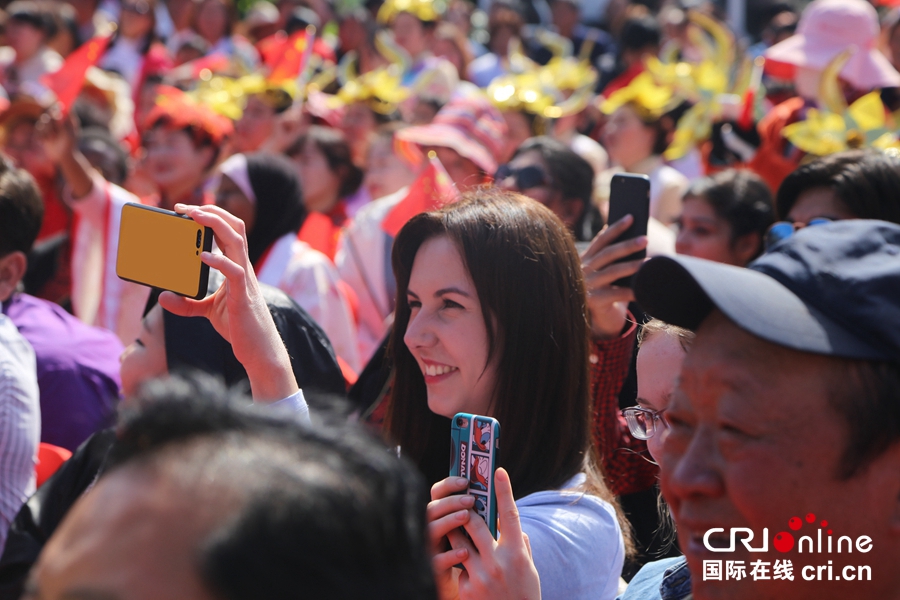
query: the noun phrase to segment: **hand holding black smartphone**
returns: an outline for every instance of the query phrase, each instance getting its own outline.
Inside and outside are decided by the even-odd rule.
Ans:
[[[621,242],[647,234],[649,217],[650,201],[650,179],[645,175],[624,173],[614,175],[611,181],[608,223],[613,224],[629,214],[633,216],[632,224],[615,242]],[[646,258],[646,248],[630,255],[617,260],[616,263],[632,261]],[[616,280],[612,285],[622,287],[631,287],[632,276]]]
[[[125,280],[170,291],[195,299],[206,297],[210,267],[200,260],[200,253],[212,249],[213,234],[211,228],[201,226],[188,217],[166,210],[128,202],[122,209],[116,268],[117,275]]]

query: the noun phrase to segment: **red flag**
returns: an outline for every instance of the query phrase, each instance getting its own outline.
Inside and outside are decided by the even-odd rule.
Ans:
[[[60,69],[41,78],[41,83],[54,92],[61,106],[62,113],[67,115],[83,86],[87,69],[97,64],[104,53],[110,41],[111,36],[92,38],[68,56]]]
[[[288,42],[289,36],[283,31],[279,31],[259,41],[256,45],[257,50],[264,65],[271,71],[279,61]]]
[[[330,217],[324,214],[316,212],[309,212],[298,234],[298,238],[302,241],[306,242],[312,248],[321,252],[334,261],[337,239],[340,229],[334,225]]]
[[[185,63],[185,65],[190,65],[191,73],[194,79],[198,78],[204,69],[208,70],[212,73],[216,73],[226,71],[230,65],[230,61],[227,55],[220,52],[216,52],[200,58]]]
[[[388,214],[382,222],[381,229],[395,238],[402,227],[413,217],[420,213],[434,210],[459,199],[460,195],[449,176],[433,152],[429,156],[429,163],[415,182],[411,185],[408,194]]]
[[[311,51],[314,34],[304,30],[295,33],[289,38],[273,67],[268,78],[269,81],[276,84],[295,79],[304,71]]]

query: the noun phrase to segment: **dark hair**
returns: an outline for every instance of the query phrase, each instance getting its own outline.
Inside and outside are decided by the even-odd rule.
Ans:
[[[321,28],[320,20],[317,14],[309,8],[301,5],[294,8],[291,12],[287,20],[285,27],[285,32],[289,35],[306,28],[311,25],[317,29]]]
[[[843,479],[851,479],[892,445],[900,441],[900,363],[840,359],[841,366],[833,374],[834,387],[829,399],[830,405],[843,417],[849,428],[849,438],[840,461],[838,476]]]
[[[147,4],[150,11],[146,14],[151,18],[152,24],[143,42],[138,49],[142,56],[146,56],[157,39],[157,35],[156,31],[157,25],[156,10],[157,0],[144,0]],[[115,47],[121,37],[119,30],[116,29],[109,44],[109,48]]]
[[[498,29],[506,27],[511,28],[515,36],[520,36],[524,25],[524,20],[522,12],[518,4],[514,4],[507,1],[496,0],[490,6],[488,24],[488,34],[492,37],[496,34]]]
[[[629,50],[641,50],[646,48],[660,45],[662,37],[662,31],[659,22],[655,17],[649,15],[633,16],[624,22],[620,33],[619,40],[620,51]]]
[[[787,217],[800,195],[813,188],[824,187],[833,190],[846,209],[858,218],[883,220],[900,224],[900,198],[897,193],[900,188],[900,159],[876,150],[866,149],[847,151],[820,158],[798,168],[785,178],[778,190],[776,206],[778,217],[782,219]]]
[[[252,230],[248,232],[248,251],[251,263],[255,264],[270,245],[285,234],[299,231],[307,215],[301,185],[296,170],[290,161],[283,156],[266,153],[246,154],[248,177],[256,198],[256,218]]]
[[[50,19],[56,32],[50,37],[55,37],[62,32],[67,32],[72,38],[75,48],[81,43],[75,9],[70,4],[55,2],[50,2],[45,5],[45,9],[48,13]]]
[[[283,414],[260,410],[205,377],[152,383],[137,400],[140,409],[125,416],[104,477],[123,469],[147,469],[167,478],[187,470],[198,475],[195,494],[233,498],[197,546],[199,576],[216,596],[231,600],[295,598],[299,589],[306,597],[346,599],[364,597],[410,599],[437,597],[427,548],[425,510],[428,494],[418,473],[402,459],[355,427],[331,424],[308,427]]]
[[[695,181],[684,194],[684,198],[695,198],[705,201],[711,206],[718,217],[727,221],[731,229],[730,243],[735,243],[739,238],[755,232],[759,239],[758,247],[752,258],[759,256],[763,250],[763,241],[767,230],[774,221],[774,211],[771,193],[767,184],[757,175],[747,170],[730,169]]]
[[[6,157],[1,157],[0,162],[0,257],[18,251],[28,254],[40,230],[44,214],[43,199],[33,178],[26,170],[13,167]]]
[[[44,33],[45,41],[55,36],[58,30],[56,21],[50,11],[48,5],[30,0],[17,0],[8,5],[6,11],[9,19],[28,24],[37,29],[39,29]]]
[[[284,153],[288,156],[293,157],[301,153],[308,140],[312,140],[325,157],[330,170],[341,178],[341,186],[337,195],[342,198],[352,195],[357,191],[363,180],[364,172],[353,163],[351,149],[346,137],[340,130],[319,126],[311,126],[306,133],[297,139]]]
[[[573,228],[577,241],[586,241],[592,239],[603,225],[603,219],[592,202],[594,182],[594,171],[592,165],[565,144],[548,136],[531,137],[521,144],[513,154],[513,158],[530,151],[538,152],[547,166],[554,188],[560,192],[565,200],[576,199],[582,201],[583,208]]]
[[[346,389],[344,379],[327,336],[318,324],[284,292],[271,286],[260,284],[260,289],[279,335],[289,356],[295,379],[310,403],[328,404],[323,399],[332,399],[343,395]],[[244,386],[249,384],[245,369],[235,356],[231,344],[216,331],[208,319],[200,317],[183,317],[163,310],[163,321],[167,367],[170,374],[201,371],[220,379],[228,386]]]
[[[128,155],[119,142],[115,140],[109,131],[100,127],[89,127],[80,131],[78,138],[78,148],[83,152],[96,152],[102,154],[111,161],[109,166],[113,168],[112,172],[103,172],[104,178],[117,185],[122,185],[127,177],[128,173]],[[97,165],[92,165],[97,169]]]
[[[677,126],[680,119],[691,107],[690,102],[684,101],[679,104],[648,125],[655,129],[656,135],[652,151],[653,155],[662,155],[671,143],[671,138]]]
[[[490,414],[500,422],[504,439],[499,464],[508,470],[517,497],[562,486],[578,472],[586,471],[595,492],[608,501],[612,497],[597,473],[591,447],[588,366],[588,325],[584,282],[574,243],[564,224],[545,206],[521,195],[484,187],[464,196],[462,200],[438,211],[420,214],[406,223],[394,243],[392,262],[397,284],[397,303],[389,350],[395,366],[395,378],[387,419],[387,431],[404,453],[418,465],[430,483],[446,477],[449,461],[450,419],[430,412],[424,380],[415,360],[403,340],[411,316],[406,296],[414,259],[421,245],[428,239],[446,235],[457,246],[478,293],[489,340],[488,362],[496,356],[498,364],[497,386]]]

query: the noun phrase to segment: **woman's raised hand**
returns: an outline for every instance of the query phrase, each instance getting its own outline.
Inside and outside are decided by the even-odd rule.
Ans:
[[[531,549],[527,535],[523,532],[508,473],[500,467],[495,474],[494,483],[497,500],[499,540],[494,539],[485,523],[472,509],[474,497],[466,495],[453,495],[465,490],[467,483],[464,478],[447,478],[432,487],[432,501],[428,507],[429,534],[433,553],[433,564],[440,599],[480,600],[484,598],[510,598],[536,600],[540,598],[540,580],[532,559]],[[461,562],[466,568],[462,571],[454,570],[453,566]],[[468,534],[468,538],[460,531],[461,526]]]
[[[201,261],[222,273],[225,279],[217,291],[202,300],[194,300],[169,292],[163,292],[158,301],[163,308],[177,315],[188,317],[202,316],[209,319],[216,331],[231,344],[235,356],[247,372],[254,400],[263,402],[280,400],[298,392],[298,387],[291,366],[290,360],[264,299],[248,256],[246,233],[243,221],[215,205],[193,206],[175,204],[176,212],[187,215],[199,224],[212,228],[218,246],[224,254],[201,252]]]
[[[647,247],[647,236],[641,236],[613,244],[618,237],[628,229],[634,219],[630,214],[617,221],[604,228],[592,241],[589,247],[581,254],[581,262],[586,284],[588,309],[591,317],[591,331],[593,339],[608,339],[619,335],[625,324],[628,303],[634,300],[633,291],[627,287],[612,286],[613,282],[636,273],[643,261],[639,259],[620,263],[615,261]]]

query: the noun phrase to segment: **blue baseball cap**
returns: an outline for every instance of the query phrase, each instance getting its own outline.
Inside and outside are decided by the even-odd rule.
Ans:
[[[845,358],[896,362],[900,361],[900,225],[876,220],[846,220],[804,229],[776,245],[746,268],[742,268],[686,256],[656,257],[646,262],[636,274],[633,287],[637,301],[647,313],[666,322],[695,331],[715,307],[741,328],[767,341],[796,350]]]

